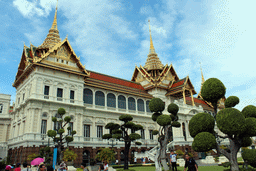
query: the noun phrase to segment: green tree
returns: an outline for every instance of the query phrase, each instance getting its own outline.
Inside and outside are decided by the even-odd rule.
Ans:
[[[100,148],[100,152],[96,155],[96,158],[100,161],[107,161],[109,163],[110,161],[114,161],[115,159],[115,153],[112,149],[106,148]]]
[[[71,132],[71,136],[67,134],[65,134],[65,128],[71,120],[71,117],[69,116],[65,116],[64,121],[63,118],[66,112],[64,108],[60,108],[58,109],[58,113],[59,117],[58,118],[54,117],[52,117],[52,121],[56,124],[58,123],[59,127],[55,129],[58,129],[56,130],[49,130],[47,131],[47,135],[52,138],[57,147],[59,155],[58,156],[59,160],[61,161],[63,158],[64,144],[66,143],[68,148],[69,143],[73,141],[74,140],[73,136],[77,133],[76,132],[74,129],[72,132],[71,129],[72,129],[69,125],[67,128],[68,131],[71,131]]]
[[[29,154],[27,157],[27,161],[31,161],[30,162],[36,158],[40,156],[39,155],[35,153],[31,153],[33,154]]]
[[[170,114],[171,115],[166,115],[162,114],[165,108],[165,103],[159,98],[154,98],[150,100],[149,107],[150,111],[155,113],[152,116],[152,120],[157,122],[157,123],[160,127],[159,126],[159,130],[155,130],[153,131],[153,135],[158,135],[158,141],[160,145],[160,148],[157,154],[156,153],[157,160],[155,160],[156,171],[157,170],[162,170],[161,164],[163,165],[164,169],[165,170],[169,170],[168,166],[166,161],[170,161],[169,155],[166,154],[166,151],[169,138],[168,130],[173,128],[171,127],[180,127],[180,123],[178,122],[178,118],[177,113],[178,115],[179,107],[175,104],[173,103],[169,104],[167,110]],[[169,162],[169,167],[171,167],[170,163]]]
[[[102,138],[104,139],[108,139],[112,138],[116,139],[123,140],[125,144],[124,157],[124,169],[128,169],[128,157],[131,144],[131,142],[141,138],[141,137],[139,134],[135,133],[128,134],[128,130],[130,129],[135,131],[143,129],[143,126],[139,125],[140,124],[135,124],[132,122],[133,118],[131,115],[126,114],[119,116],[119,120],[123,121],[124,123],[121,125],[114,123],[108,123],[105,127],[105,128],[110,130],[110,134],[104,134]]]
[[[190,134],[194,139],[192,146],[193,149],[198,152],[206,152],[212,149],[217,149],[218,152],[228,158],[231,165],[231,171],[238,171],[239,169],[237,161],[237,153],[241,147],[245,147],[250,146],[252,142],[250,138],[252,136],[256,136],[256,107],[251,105],[245,107],[241,112],[234,108],[239,102],[239,98],[235,96],[228,97],[225,101],[225,109],[220,110],[217,114],[217,102],[225,95],[226,91],[225,87],[221,81],[215,78],[210,78],[204,82],[202,89],[201,94],[204,100],[211,102],[214,108],[214,115],[212,116],[206,113],[199,113],[192,117],[189,123],[189,128]],[[225,148],[215,141],[220,138],[225,139],[229,139],[230,144],[229,148]],[[219,132],[214,132],[215,122],[217,123],[217,126],[220,131],[226,135],[224,136],[220,135]]]
[[[72,161],[76,160],[77,156],[78,157],[76,153],[73,151],[68,149],[67,148],[64,152],[63,160],[67,162],[68,161]]]

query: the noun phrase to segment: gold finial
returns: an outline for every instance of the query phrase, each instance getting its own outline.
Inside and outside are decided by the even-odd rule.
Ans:
[[[151,32],[150,21],[151,20],[148,20],[149,24],[150,40],[150,48],[149,53],[151,54],[155,53],[155,50],[153,44]]]
[[[201,62],[199,62],[201,71],[202,83],[202,85],[205,81],[203,75],[201,64]]]
[[[57,1],[55,13],[54,19],[52,25],[46,38],[44,41],[38,48],[43,49],[49,49],[55,46],[56,44],[61,42],[60,35],[59,37],[59,32],[57,28],[57,14],[58,0]]]
[[[58,4],[58,0],[57,1],[57,2],[56,6],[54,19],[51,29],[53,29],[57,30],[57,10]]]

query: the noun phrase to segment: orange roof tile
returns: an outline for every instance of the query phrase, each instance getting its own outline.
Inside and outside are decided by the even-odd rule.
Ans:
[[[134,82],[132,82],[121,79],[110,76],[105,75],[98,73],[92,72],[94,71],[89,71],[90,73],[90,78],[91,78],[107,82],[117,84],[124,86],[133,88],[138,89],[144,90],[144,89],[141,85]]]
[[[173,88],[179,86],[183,84],[185,80],[184,80],[177,82],[173,84],[171,88]]]

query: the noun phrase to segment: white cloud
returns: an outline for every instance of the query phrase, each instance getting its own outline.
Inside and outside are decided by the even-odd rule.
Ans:
[[[14,0],[13,3],[13,4],[20,12],[24,17],[28,18],[32,18],[34,16],[40,16],[47,17],[49,14],[51,10],[51,9],[55,2],[51,0],[41,0],[40,3],[36,0],[34,0],[31,2],[27,0]]]

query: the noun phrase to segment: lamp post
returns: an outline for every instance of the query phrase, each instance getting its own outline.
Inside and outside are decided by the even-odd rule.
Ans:
[[[114,146],[117,145],[117,141],[115,145],[114,143],[115,139],[113,138],[108,139],[111,141],[112,150]],[[108,144],[109,145],[110,145],[109,141]]]
[[[46,137],[46,135],[45,134],[41,134],[42,145],[44,145],[44,140]]]

